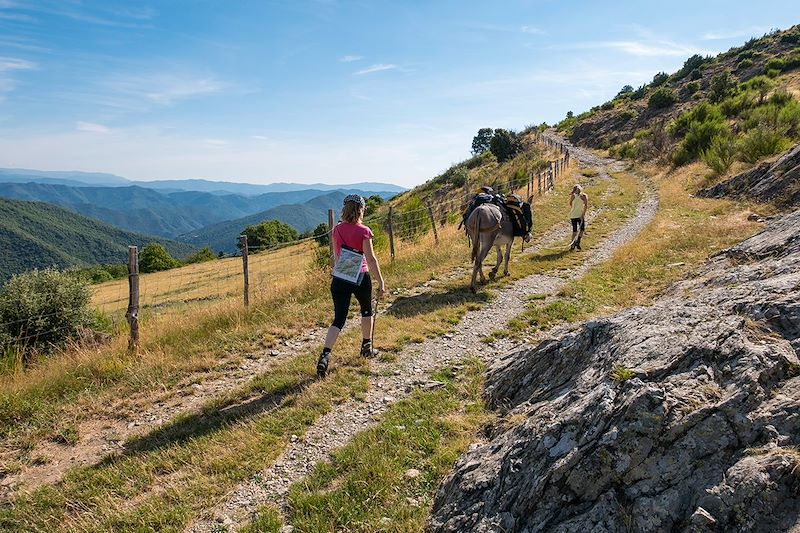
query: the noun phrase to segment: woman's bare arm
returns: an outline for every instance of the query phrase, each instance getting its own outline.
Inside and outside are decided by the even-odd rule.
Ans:
[[[374,251],[372,244],[372,239],[364,239],[362,246],[370,273],[375,277],[378,283],[377,296],[379,297],[383,296],[385,289],[384,280],[376,257]]]

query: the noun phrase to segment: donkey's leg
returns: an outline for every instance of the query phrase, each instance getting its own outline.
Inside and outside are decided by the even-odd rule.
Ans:
[[[509,275],[509,263],[511,251],[513,243],[513,239],[508,243],[506,245],[505,260],[505,264],[504,275],[507,276]],[[499,249],[498,247],[498,251],[499,253]]]
[[[502,262],[502,254],[501,249],[499,245],[495,245],[494,248],[496,249],[497,257],[496,263],[489,275],[490,279],[494,280],[499,269]]]

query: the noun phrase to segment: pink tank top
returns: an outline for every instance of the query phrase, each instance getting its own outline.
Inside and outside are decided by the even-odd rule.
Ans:
[[[363,253],[363,240],[373,238],[373,233],[370,228],[362,224],[354,224],[343,222],[339,222],[335,227],[332,233],[335,253],[337,258],[341,252],[342,245],[359,252]],[[362,262],[361,272],[368,272],[368,267],[365,258]]]

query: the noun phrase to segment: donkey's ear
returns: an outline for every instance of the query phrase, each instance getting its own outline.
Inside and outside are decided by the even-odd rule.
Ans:
[[[534,196],[532,195],[528,198],[527,203],[530,204],[531,204],[533,200]]]

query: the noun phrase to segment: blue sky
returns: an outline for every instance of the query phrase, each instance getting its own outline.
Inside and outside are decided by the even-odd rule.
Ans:
[[[692,53],[717,53],[769,30],[800,23],[800,3],[793,1],[620,2],[534,1],[254,1],[166,0],[159,2],[119,2],[111,0],[0,0],[0,167],[112,172],[134,179],[195,178],[263,183],[282,181],[339,183],[374,180],[414,186],[468,155],[472,136],[483,126],[520,129],[529,124],[559,120],[569,110],[579,112],[613,97],[622,85],[646,83],[657,71],[674,71]]]

